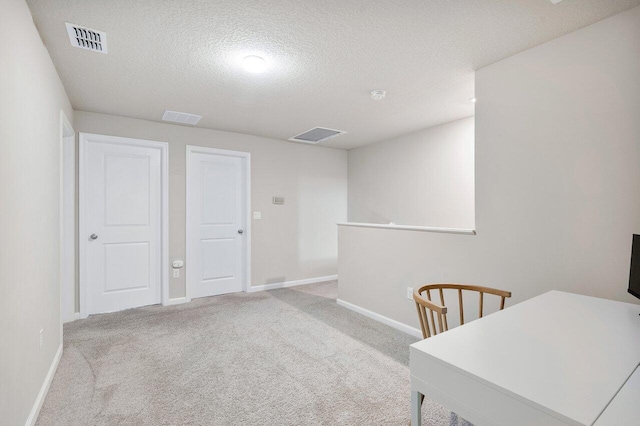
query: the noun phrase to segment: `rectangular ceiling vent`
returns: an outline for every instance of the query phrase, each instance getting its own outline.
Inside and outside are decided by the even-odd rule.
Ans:
[[[106,33],[72,24],[67,22],[66,26],[70,41],[72,46],[105,54],[107,54],[107,44]]]
[[[162,119],[164,121],[174,122],[176,123],[188,125],[196,125],[200,120],[203,116],[198,115],[180,112],[165,110]]]
[[[301,142],[305,143],[314,144],[339,136],[348,132],[338,130],[320,127],[316,127],[307,131],[297,135],[289,139],[291,141]]]

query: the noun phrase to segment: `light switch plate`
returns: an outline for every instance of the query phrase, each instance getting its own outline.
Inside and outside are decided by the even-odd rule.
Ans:
[[[406,294],[406,298],[410,300],[414,299],[413,298],[413,288],[409,287],[407,287]]]
[[[262,219],[261,218],[261,212],[257,211],[253,212],[253,219],[258,220]]]

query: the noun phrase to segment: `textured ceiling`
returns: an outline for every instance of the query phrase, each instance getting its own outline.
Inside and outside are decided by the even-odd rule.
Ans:
[[[475,109],[468,99],[474,95],[474,70],[640,4],[640,0],[565,0],[554,6],[549,0],[262,0],[197,0],[170,1],[148,0],[27,0],[37,26],[59,72],[75,109],[160,121],[165,109],[204,115],[198,126],[270,137],[285,140],[316,125],[349,132],[321,144],[348,149],[472,115]],[[70,47],[64,21],[107,32],[109,53],[105,55]],[[270,68],[262,75],[244,73],[238,60],[252,53],[266,58]],[[373,101],[368,93],[375,89],[387,90],[386,100]]]

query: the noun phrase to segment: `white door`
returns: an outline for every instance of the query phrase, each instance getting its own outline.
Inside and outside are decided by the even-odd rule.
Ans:
[[[204,148],[188,147],[187,208],[187,222],[188,266],[187,277],[190,297],[195,298],[242,291],[245,280],[247,230],[245,228],[247,203],[246,176],[247,158],[237,156],[220,154],[218,150],[208,150]]]
[[[80,246],[83,253],[81,260],[81,292],[87,292],[81,299],[87,304],[81,311],[86,315],[160,303],[162,284],[162,173],[162,150],[152,146],[147,146],[150,142],[104,136],[82,134],[80,142],[81,149],[80,180],[81,227]]]

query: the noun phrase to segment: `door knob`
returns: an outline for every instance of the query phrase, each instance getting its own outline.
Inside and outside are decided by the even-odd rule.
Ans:
[[[241,229],[240,228],[237,232],[239,233],[237,234],[243,234],[244,231]]]
[[[90,237],[91,240],[96,240],[98,237],[98,235],[94,233],[95,234],[91,234]]]

